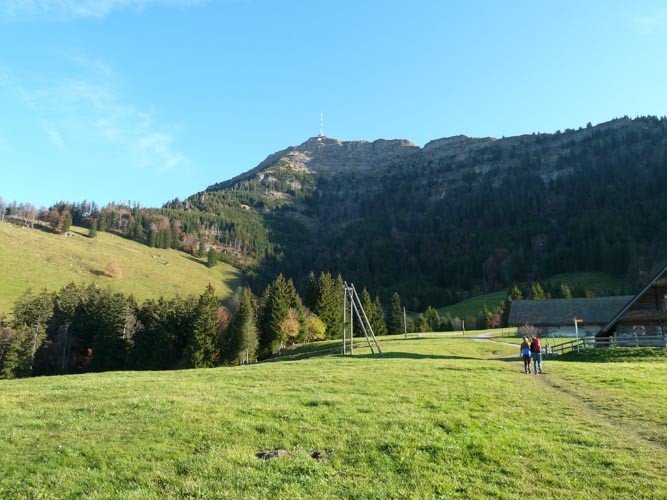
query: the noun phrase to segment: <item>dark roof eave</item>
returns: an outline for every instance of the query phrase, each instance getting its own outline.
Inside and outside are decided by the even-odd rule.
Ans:
[[[646,286],[629,301],[623,309],[618,313],[605,325],[604,325],[596,335],[597,336],[608,336],[609,331],[625,312],[636,303],[639,298],[645,294],[655,283],[655,282],[667,272],[667,265],[665,265],[649,282]]]

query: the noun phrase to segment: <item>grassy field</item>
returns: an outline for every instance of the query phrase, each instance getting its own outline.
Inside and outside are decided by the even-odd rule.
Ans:
[[[90,497],[155,498],[172,497],[383,498],[520,496],[594,498],[667,497],[667,366],[664,359],[613,363],[545,361],[545,376],[524,376],[515,346],[461,338],[400,340],[384,338],[381,343],[386,355],[375,359],[359,348],[355,357],[329,356],[232,368],[170,372],[128,372],[0,381],[0,497]],[[336,345],[324,342],[299,349],[310,355]]]
[[[0,223],[0,313],[9,313],[16,298],[28,288],[56,290],[71,281],[88,283],[94,282],[135,296],[139,301],[160,296],[172,297],[178,294],[200,294],[209,282],[215,287],[219,296],[223,299],[231,295],[240,281],[239,271],[221,262],[213,270],[206,267],[205,263],[176,250],[153,249],[108,233],[99,232],[96,239],[87,239],[88,230],[72,227],[72,238],[20,227],[7,223]],[[103,272],[106,266],[113,259],[119,263],[123,274],[122,278],[107,278]]]
[[[491,312],[503,303],[507,296],[507,290],[501,291],[482,295],[468,299],[459,303],[448,306],[438,309],[441,316],[449,313],[451,317],[458,317],[464,319],[470,316],[475,316],[479,315],[485,304]]]

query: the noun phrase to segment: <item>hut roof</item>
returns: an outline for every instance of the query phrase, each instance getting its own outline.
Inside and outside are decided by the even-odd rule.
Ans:
[[[617,296],[613,297],[560,299],[534,300],[521,300],[512,302],[508,325],[517,326],[528,324],[536,326],[549,326],[572,325],[575,317],[583,320],[584,324],[595,324],[604,325],[628,303],[632,300],[634,296]]]
[[[599,333],[596,335],[603,336],[607,336],[612,327],[613,327],[621,316],[631,307],[652,287],[660,282],[663,278],[667,276],[667,264],[645,285],[643,289],[634,296],[606,322]]]

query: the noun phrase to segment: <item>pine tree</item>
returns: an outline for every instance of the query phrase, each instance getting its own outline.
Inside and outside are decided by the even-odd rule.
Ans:
[[[427,328],[425,331],[431,332],[438,331],[441,323],[441,319],[439,313],[434,307],[428,306],[424,313],[424,317],[423,326]]]
[[[58,361],[54,371],[58,373],[69,373],[71,364],[72,338],[69,329],[78,308],[83,300],[84,288],[71,282],[58,291],[54,300],[54,311],[52,321],[55,331],[55,335],[53,347],[56,351],[52,357]]]
[[[309,274],[305,292],[304,297],[304,305],[312,311],[314,311],[317,305],[318,299],[318,281],[313,272],[311,271]]]
[[[219,358],[218,333],[217,335],[218,319],[217,313],[218,303],[214,288],[209,284],[203,294],[201,295],[194,313],[194,327],[185,352],[185,361],[187,367],[192,368],[213,367]]]
[[[134,312],[127,300],[122,294],[113,292],[109,289],[105,289],[96,294],[91,305],[91,319],[94,326],[92,342],[92,354],[91,369],[95,371],[102,371],[119,370],[125,368],[126,357],[129,345],[129,340],[134,332],[128,330],[128,323]]]
[[[373,328],[375,335],[380,336],[387,334],[387,327],[385,319],[384,311],[381,304],[380,300],[377,295],[373,304],[373,316],[374,320],[371,324]]]
[[[361,295],[360,300],[374,334],[377,336],[382,335],[386,335],[386,326],[384,318],[384,313],[378,296],[373,303],[368,291],[364,288]]]
[[[68,210],[65,215],[61,231],[64,235],[66,233],[70,230],[72,223],[72,216],[71,214]]]
[[[163,249],[167,249],[172,248],[172,234],[170,229],[167,229],[162,232],[163,236],[162,243],[162,247]]]
[[[241,295],[236,311],[229,326],[227,331],[224,349],[222,355],[224,362],[231,364],[240,364],[252,362],[256,359],[259,345],[257,322],[253,302],[252,295],[249,288],[244,288]]]
[[[149,234],[149,247],[153,248],[157,247],[157,231],[151,228]]]
[[[388,320],[387,322],[388,332],[390,334],[400,334],[404,333],[403,315],[403,311],[401,305],[401,300],[399,294],[395,291],[392,296]]]
[[[327,338],[335,338],[341,336],[341,330],[340,326],[342,319],[343,281],[340,275],[334,280],[330,273],[321,273],[318,280],[317,287],[317,302],[314,311],[327,326]]]
[[[97,219],[93,219],[89,230],[89,238],[96,238],[97,236],[97,232],[98,228],[97,224]]]
[[[530,299],[531,300],[543,300],[547,298],[545,293],[542,287],[539,282],[538,282],[531,284]]]
[[[207,257],[207,264],[209,268],[213,267],[217,264],[218,260],[218,253],[212,248],[208,250]]]
[[[482,329],[486,329],[490,328],[490,316],[491,314],[485,302],[480,315],[477,321],[477,325]]]
[[[281,273],[270,286],[268,290],[268,294],[263,298],[263,304],[260,327],[260,351],[262,355],[267,355],[279,352],[282,348],[286,339],[283,334],[281,326],[287,316],[292,300],[292,295],[287,282]]]
[[[361,294],[360,299],[361,304],[363,309],[370,324],[374,332],[375,330],[374,325],[375,321],[373,303],[370,294],[366,288],[364,288]],[[360,327],[356,329],[358,334],[362,333],[362,329]],[[363,316],[364,312],[360,311],[358,312]]]
[[[563,298],[568,299],[572,299],[573,297],[572,291],[570,290],[569,286],[565,283],[561,283],[560,288],[560,296]]]
[[[45,290],[35,295],[29,289],[15,302],[14,313],[14,326],[16,333],[9,346],[4,365],[7,375],[19,377],[32,375],[35,357],[36,353],[47,337],[47,326],[53,315],[53,294]]]
[[[504,326],[508,326],[509,316],[512,302],[516,300],[523,300],[523,295],[521,291],[516,284],[513,284],[509,291],[503,308],[502,323]]]

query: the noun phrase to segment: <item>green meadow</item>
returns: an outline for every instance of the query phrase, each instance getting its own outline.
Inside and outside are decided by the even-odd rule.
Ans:
[[[108,233],[99,232],[96,239],[87,238],[87,229],[73,227],[69,238],[35,229],[22,228],[8,223],[0,223],[0,313],[10,313],[16,298],[28,288],[56,290],[72,281],[87,283],[94,282],[134,296],[140,301],[161,296],[170,297],[177,295],[200,294],[209,282],[215,287],[218,295],[223,299],[229,298],[240,281],[239,271],[221,262],[211,270],[204,261],[196,259],[180,251],[151,248]],[[104,275],[105,266],[114,259],[119,263],[123,275],[119,278],[110,278]]]
[[[360,342],[353,357],[315,354],[335,348],[335,343],[312,344],[293,351],[281,361],[241,367],[167,372],[122,372],[0,381],[0,498],[72,498],[256,497],[301,498],[539,497],[607,498],[667,496],[667,363],[662,350],[605,361],[580,359],[545,360],[545,376],[523,375],[515,345],[462,338],[382,339],[383,357],[372,357]]]

